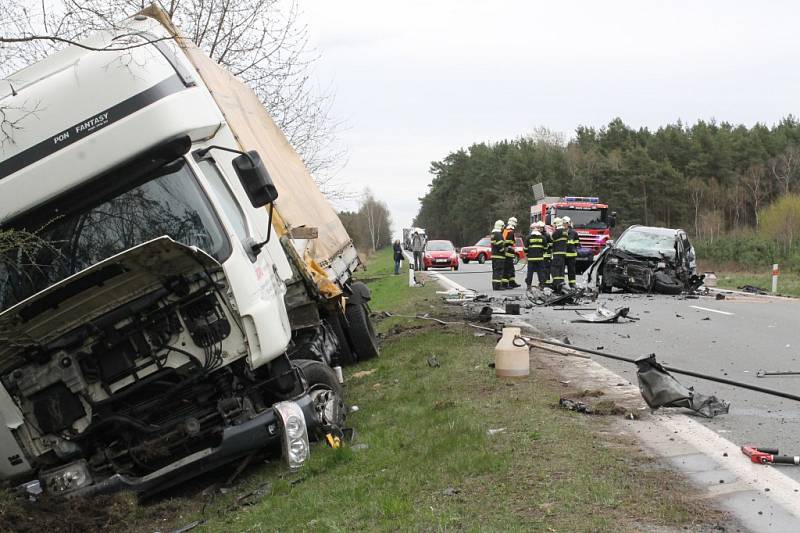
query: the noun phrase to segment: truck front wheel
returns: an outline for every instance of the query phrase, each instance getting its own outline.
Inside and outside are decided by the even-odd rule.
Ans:
[[[344,403],[342,389],[332,369],[327,365],[316,360],[300,359],[293,362],[300,369],[308,385],[309,391],[314,401],[315,410],[324,431],[333,428],[340,428],[344,426],[347,411]]]

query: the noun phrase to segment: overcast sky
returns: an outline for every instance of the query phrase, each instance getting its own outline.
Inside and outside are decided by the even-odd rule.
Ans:
[[[772,124],[788,113],[799,114],[800,78],[798,37],[800,2],[675,1],[514,1],[444,0],[391,2],[380,0],[299,0],[311,33],[312,43],[322,56],[315,67],[321,84],[329,84],[336,90],[335,114],[349,125],[341,137],[349,152],[348,163],[340,174],[341,180],[358,191],[368,186],[391,208],[395,232],[409,225],[430,182],[429,163],[472,143],[518,137],[541,125],[570,136],[578,125],[602,126],[618,115],[631,127],[654,127],[681,119],[686,123],[712,118],[750,125],[756,122]]]

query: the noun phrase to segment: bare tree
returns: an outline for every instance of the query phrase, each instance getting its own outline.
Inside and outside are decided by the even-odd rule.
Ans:
[[[757,228],[759,224],[759,212],[761,201],[764,197],[766,192],[765,181],[766,172],[764,166],[760,164],[753,164],[744,171],[741,181],[746,189],[749,193],[751,203],[753,207],[755,224]]]
[[[774,177],[782,186],[784,194],[789,194],[791,183],[800,168],[800,148],[796,145],[789,145],[786,150],[777,156],[771,159],[769,163],[770,169]]]
[[[370,240],[370,244],[373,251],[377,250],[388,244],[390,240],[391,227],[391,222],[388,209],[382,201],[377,200],[369,189],[366,189],[359,213],[365,221]]]
[[[224,66],[252,88],[325,191],[340,194],[344,188],[336,182],[338,172],[346,160],[346,153],[337,140],[344,123],[334,117],[332,108],[335,96],[332,89],[317,86],[311,74],[312,65],[320,56],[308,44],[308,28],[302,24],[297,2],[293,0],[164,0],[159,3],[181,32],[203,49],[213,60]],[[116,22],[133,15],[150,3],[144,0],[4,0],[0,21],[0,78],[39,60],[68,44],[74,44],[94,31],[118,28]]]

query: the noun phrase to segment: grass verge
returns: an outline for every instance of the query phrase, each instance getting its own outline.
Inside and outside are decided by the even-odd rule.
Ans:
[[[772,281],[771,273],[754,273],[726,271],[716,272],[717,278],[717,287],[735,289],[745,285],[750,285],[765,289],[768,293],[771,289]],[[778,282],[778,294],[800,297],[800,275],[793,273],[784,272],[780,274]]]
[[[380,320],[377,326],[383,338],[381,357],[346,370],[348,402],[360,408],[349,417],[358,434],[352,444],[337,450],[316,444],[310,462],[297,473],[287,474],[278,463],[252,465],[233,487],[223,492],[216,485],[144,506],[123,499],[107,501],[93,510],[79,512],[103,516],[81,531],[124,528],[130,531],[164,531],[201,519],[205,522],[198,530],[216,532],[240,531],[485,530],[585,531],[638,530],[664,526],[679,528],[713,523],[723,517],[701,504],[674,473],[654,465],[628,444],[606,440],[595,431],[605,426],[604,417],[588,417],[556,408],[560,391],[551,377],[535,374],[524,380],[502,381],[486,366],[492,359],[495,339],[466,328],[440,326],[397,317]],[[433,285],[409,290],[406,275],[393,276],[390,251],[375,254],[364,277],[371,279],[373,311],[389,310],[397,314],[444,313]],[[15,504],[4,508],[0,497],[0,513],[20,511]],[[435,357],[440,366],[429,367],[428,357]]]

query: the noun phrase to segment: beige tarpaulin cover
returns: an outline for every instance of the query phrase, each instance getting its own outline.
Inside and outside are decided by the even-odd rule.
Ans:
[[[305,260],[309,263],[311,273],[324,290],[324,281],[317,276],[325,274],[318,265],[326,266],[332,258],[336,257],[352,242],[337,214],[319,189],[299,156],[251,89],[210,58],[192,42],[181,37],[164,12],[152,5],[141,13],[154,18],[177,37],[187,56],[199,73],[224,115],[228,124],[243,150],[257,150],[265,164],[279,192],[279,197],[275,204],[277,215],[274,219],[274,228],[282,235],[292,228],[306,226],[318,228],[318,238],[310,241]]]

